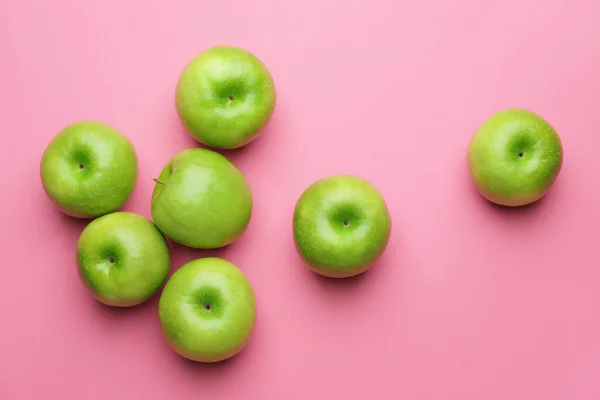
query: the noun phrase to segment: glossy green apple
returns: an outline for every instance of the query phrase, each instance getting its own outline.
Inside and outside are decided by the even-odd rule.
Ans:
[[[231,263],[219,258],[205,258],[194,260],[184,265],[167,281],[159,302],[159,318],[163,333],[172,349],[183,357],[200,362],[217,362],[230,358],[243,349],[249,340],[255,325],[256,315],[256,304],[254,292],[249,282],[240,269]]]
[[[48,197],[59,209],[70,216],[82,218],[92,218],[118,210],[129,197],[135,185],[138,171],[137,157],[130,141],[122,134],[112,127],[98,121],[81,121],[69,125],[55,136],[44,152],[40,168],[42,184]]]
[[[250,220],[252,209],[252,196],[250,188],[242,173],[225,157],[211,150],[196,148],[182,151],[170,160],[160,174],[153,193],[151,210],[154,221],[161,231],[171,239],[186,246],[205,249],[223,247],[235,241],[245,230]]]
[[[389,240],[391,229],[391,219],[385,201],[379,192],[372,184],[358,177],[346,175],[335,175],[317,181],[303,192],[295,208],[293,220],[293,230],[296,247],[301,257],[305,260],[312,270],[324,276],[338,278],[353,276],[368,270],[383,252]]]
[[[522,206],[536,201],[541,198],[554,183],[560,171],[563,160],[563,152],[560,138],[552,126],[539,115],[523,109],[507,109],[499,112],[487,120],[472,137],[468,152],[468,161],[471,176],[481,194],[491,202],[506,206]]]
[[[79,274],[83,283],[99,301],[107,305],[124,307],[137,305],[150,298],[159,288],[167,277],[170,263],[170,254],[166,240],[154,224],[142,216],[128,212],[115,212],[94,220],[83,230],[77,245],[77,259]]]
[[[192,60],[185,68],[180,77],[176,90],[176,107],[180,120],[188,132],[198,141],[214,148],[229,149],[240,147],[255,139],[269,120],[275,107],[276,93],[272,77],[263,63],[249,51],[229,46],[218,46],[204,52]]]

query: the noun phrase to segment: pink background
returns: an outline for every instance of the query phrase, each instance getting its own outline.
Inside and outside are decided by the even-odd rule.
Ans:
[[[0,399],[55,399],[432,399],[455,400],[560,399],[600,399],[600,253],[599,249],[600,139],[600,6],[596,0],[428,0],[180,1],[2,0],[0,4],[0,165],[3,172],[0,214],[4,272],[0,280]],[[151,181],[172,154],[195,145],[179,125],[174,108],[174,86],[184,65],[193,56],[216,44],[238,45],[254,52],[270,67],[278,90],[278,104],[272,121],[260,139],[243,150],[227,153],[246,175],[255,193],[254,215],[246,235],[227,250],[208,252],[174,246],[172,270],[197,257],[219,254],[240,266],[252,282],[258,296],[259,320],[251,343],[236,359],[217,365],[200,365],[182,360],[169,349],[160,334],[156,313],[158,295],[141,307],[117,311],[97,304],[79,282],[73,252],[84,223],[61,215],[44,196],[38,174],[40,156],[50,139],[69,122],[92,117],[114,125],[127,134],[137,148],[141,172],[135,193],[124,209],[150,216]],[[361,278],[342,282],[321,279],[304,268],[294,251],[290,221],[297,196],[313,181],[333,173],[353,173],[372,181],[386,197],[395,223],[390,244],[379,266]],[[544,200],[533,206],[514,211],[488,205],[471,187],[464,157],[471,134],[487,116],[505,107],[526,107],[544,116],[559,130],[565,150],[565,164],[555,187]]]

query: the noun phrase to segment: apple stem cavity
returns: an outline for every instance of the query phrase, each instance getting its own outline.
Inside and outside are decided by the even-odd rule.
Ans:
[[[165,185],[165,182],[157,178],[153,178],[153,181],[159,184],[164,185]]]

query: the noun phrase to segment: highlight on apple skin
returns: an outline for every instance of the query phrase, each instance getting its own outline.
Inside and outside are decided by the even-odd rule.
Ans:
[[[118,307],[130,307],[144,302],[156,293],[167,277],[170,265],[170,251],[165,238],[153,223],[141,215],[129,212],[116,212],[99,217],[86,226],[77,242],[77,263],[79,275],[82,282],[96,299],[106,305]]]
[[[497,113],[484,122],[472,137],[468,151],[468,161],[471,178],[482,196],[493,203],[504,206],[521,206],[530,204],[542,198],[554,183],[561,169],[563,161],[563,150],[560,138],[554,128],[540,116],[530,111],[522,109],[507,109]]]
[[[195,140],[210,147],[221,149],[232,149],[241,147],[256,139],[273,114],[276,102],[276,92],[272,76],[263,62],[247,50],[232,46],[216,46],[205,51],[190,61],[181,74],[176,89],[176,110],[182,125]]]
[[[116,211],[122,207],[131,194],[136,183],[138,171],[138,161],[133,145],[125,136],[114,128],[104,123],[96,121],[80,121],[69,125],[59,132],[48,145],[41,159],[40,168],[41,181],[47,197],[65,214],[79,218],[93,218]]]
[[[159,301],[159,318],[162,331],[170,347],[177,353],[183,357],[197,362],[212,363],[228,359],[239,353],[246,345],[250,339],[256,323],[256,299],[251,284],[241,270],[233,264],[221,258],[212,257],[193,260],[184,265],[173,274],[166,284]]]
[[[388,243],[391,232],[391,218],[386,204],[380,192],[369,182],[359,177],[347,175],[333,175],[317,181],[303,192],[296,205],[293,218],[293,231],[296,248],[300,256],[314,272],[327,277],[342,278],[358,275],[370,269],[383,253]]]
[[[250,221],[253,203],[251,190],[243,174],[223,155],[208,149],[195,148],[185,150],[177,154],[169,161],[155,181],[156,183],[152,198],[151,209],[153,220],[160,230],[172,240],[188,247],[207,249],[219,248],[232,243],[244,233]]]

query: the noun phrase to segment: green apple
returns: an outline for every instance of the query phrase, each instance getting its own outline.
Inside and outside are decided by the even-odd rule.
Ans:
[[[252,210],[252,196],[250,188],[244,176],[230,161],[220,154],[206,149],[195,148],[181,151],[169,161],[156,180],[151,209],[154,222],[163,233],[174,241],[190,247],[207,249],[223,247],[235,241],[246,229],[250,219]]]
[[[299,254],[314,272],[328,277],[339,278],[357,275],[369,269],[382,254],[389,240],[391,229],[391,218],[385,202],[378,190],[366,180],[351,175],[335,175],[319,180],[303,192],[296,205],[293,218],[293,230],[296,247]]]
[[[200,362],[217,362],[230,358],[243,349],[249,340],[255,325],[256,315],[256,304],[254,292],[249,282],[241,270],[231,263],[220,258],[205,258],[194,260],[182,266],[168,281],[161,295],[159,303],[159,318],[162,330],[171,348],[185,358]]]
[[[555,181],[562,166],[563,152],[560,138],[552,126],[539,115],[523,109],[508,109],[499,112],[488,119],[477,131],[472,138],[468,152],[468,162],[471,176],[480,193],[491,202],[505,206],[521,206],[540,200]]]
[[[112,127],[98,121],[81,121],[69,125],[55,136],[46,149],[43,155],[40,168],[42,184],[47,195],[54,204],[67,215],[80,218],[92,218],[113,212],[121,208],[130,195],[136,183],[138,168],[136,153],[130,141],[122,134]]]
[[[211,147],[225,149],[238,148],[255,139],[269,120],[274,110],[276,101],[276,93],[272,77],[263,63],[255,56],[246,50],[229,46],[217,46],[206,51],[194,58],[185,68],[181,75],[176,88],[176,109],[182,124],[194,139]]]
[[[80,278],[84,284],[98,300],[106,305],[124,307],[137,305],[149,299],[159,288],[167,277],[170,263],[170,254],[166,240],[154,224],[142,216],[128,212],[117,212],[95,219],[83,230],[77,245],[77,261]]]

